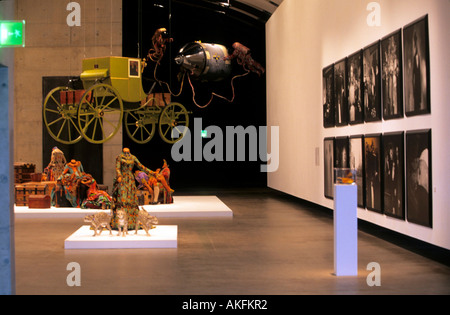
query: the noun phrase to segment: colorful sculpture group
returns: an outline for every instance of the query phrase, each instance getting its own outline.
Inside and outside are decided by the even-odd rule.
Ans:
[[[139,96],[143,94],[141,75],[148,62],[155,62],[154,73],[155,84],[166,85],[171,95],[178,96],[182,93],[184,77],[187,76],[192,89],[194,103],[199,107],[203,108],[209,105],[215,96],[234,102],[234,80],[253,72],[261,77],[266,70],[252,58],[250,49],[236,41],[233,45],[233,53],[229,54],[227,48],[221,45],[200,43],[202,42],[189,43],[182,48],[175,60],[180,67],[180,73],[183,78],[179,94],[173,94],[168,83],[157,79],[156,73],[169,43],[173,42],[165,28],[159,28],[152,37],[152,47],[139,67],[139,60],[114,57],[84,59],[81,77],[86,90],[77,90],[70,102],[68,88],[58,88],[49,93],[44,103],[44,121],[51,136],[62,143],[71,144],[80,140],[82,136],[72,137],[69,131],[67,139],[60,139],[61,132],[65,129],[67,119],[73,119],[72,107],[76,105],[84,111],[84,119],[77,121],[90,122],[84,126],[79,126],[83,137],[90,142],[100,144],[114,136],[121,124],[121,117],[114,132],[107,137],[96,139],[95,127],[91,135],[87,133],[89,127],[96,118],[101,126],[103,115],[113,109],[124,112],[122,98],[113,86],[117,79],[126,79],[129,83],[127,91],[120,88],[125,96],[129,94],[131,83],[133,91],[139,91]],[[162,168],[153,171],[146,167],[126,148],[116,157],[116,172],[111,195],[99,187],[93,176],[85,172],[81,162],[74,159],[67,163],[62,151],[55,147],[52,152],[52,158],[45,171],[46,180],[57,182],[51,194],[52,205],[59,207],[66,206],[87,209],[111,209],[111,213],[100,212],[85,217],[85,222],[90,222],[95,231],[94,236],[98,234],[98,230],[105,228],[119,230],[120,235],[126,235],[128,230],[143,227],[147,233],[159,221],[138,206],[143,203],[139,199],[138,192],[145,191],[150,196],[148,204],[173,203],[172,195],[174,191],[169,185],[170,171],[165,159]],[[210,101],[202,107],[195,102],[195,91],[190,77],[202,81],[220,81],[230,74],[232,59],[245,69],[245,73],[234,76],[231,80],[233,97],[229,99],[212,92]],[[161,131],[161,125],[168,125],[170,130],[179,126],[180,117],[184,117],[186,126],[188,126],[188,113],[181,104],[173,103],[165,109],[168,113],[170,108],[178,106],[180,111],[171,110],[171,114],[160,115],[166,119],[159,120],[161,135],[168,134]],[[146,124],[155,122],[140,118],[136,123],[127,123],[126,126],[137,126],[133,134],[127,129],[129,136],[139,143],[147,143],[154,134],[136,139],[132,136]],[[146,109],[145,117],[152,117],[153,108],[146,96],[145,103],[132,92],[133,97],[124,100],[130,103],[141,103],[140,110]],[[108,100],[109,104],[99,110],[89,111],[88,99],[97,94],[102,103],[108,97],[112,97],[113,101]],[[113,80],[109,74],[113,58],[116,72],[121,74]],[[118,108],[107,108],[116,100],[118,100]],[[179,139],[165,139],[169,144],[178,141]],[[103,84],[104,78],[109,78],[111,85]],[[62,124],[59,128],[51,129],[57,122]],[[82,96],[80,100],[76,101],[76,92]],[[65,111],[62,116],[56,115],[61,110]],[[100,62],[105,69],[99,70]],[[127,109],[127,114],[131,113],[132,109]],[[87,119],[88,115],[92,115],[92,119]]]
[[[146,167],[126,148],[116,157],[116,172],[111,195],[100,189],[93,176],[85,172],[81,162],[73,159],[67,163],[62,151],[55,147],[52,151],[51,161],[45,170],[45,177],[49,180],[55,180],[57,183],[51,195],[52,205],[58,207],[64,206],[77,207],[84,209],[111,209],[111,213],[100,212],[85,217],[85,222],[89,222],[95,231],[94,236],[105,227],[109,229],[118,230],[121,235],[125,236],[128,230],[144,228],[146,233],[158,223],[157,218],[149,215],[147,211],[139,208],[138,191],[147,191],[151,197],[150,204],[165,203],[172,203],[174,190],[169,186],[170,174],[169,166],[165,160],[162,167],[154,171]]]

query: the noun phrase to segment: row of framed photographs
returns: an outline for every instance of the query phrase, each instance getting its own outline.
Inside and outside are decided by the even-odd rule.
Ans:
[[[428,16],[426,15],[364,48],[341,60],[326,67],[322,70],[323,78],[323,124],[325,128],[358,124],[370,122],[400,118],[430,113],[430,81],[428,25]]]
[[[356,170],[356,178],[358,207],[364,208],[393,217],[432,228],[431,163],[431,129],[423,130],[362,135],[357,135],[346,137],[330,137],[324,139],[324,193],[326,198],[334,199],[334,168],[350,168]]]

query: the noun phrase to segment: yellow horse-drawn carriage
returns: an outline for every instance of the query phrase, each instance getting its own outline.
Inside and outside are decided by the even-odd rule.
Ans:
[[[158,126],[160,136],[166,143],[174,143],[182,138],[189,125],[189,113],[181,103],[171,102],[170,93],[153,93],[156,81],[149,93],[145,93],[142,84],[142,68],[141,59],[121,57],[103,57],[101,58],[88,58],[83,60],[83,71],[80,76],[83,85],[83,89],[76,90],[69,87],[58,87],[49,92],[44,101],[43,108],[43,115],[44,123],[49,133],[56,141],[67,144],[75,144],[83,138],[91,143],[101,144],[109,140],[116,135],[123,123],[125,129],[129,137],[138,144],[145,144],[152,139]]]

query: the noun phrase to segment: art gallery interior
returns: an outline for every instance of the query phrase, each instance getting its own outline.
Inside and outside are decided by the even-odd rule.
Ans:
[[[450,151],[446,141],[450,132],[448,98],[450,3],[444,0],[362,0],[195,0],[98,0],[92,1],[0,0],[0,21],[23,21],[24,44],[10,47],[0,43],[0,137],[2,144],[0,171],[0,293],[16,295],[93,295],[102,294],[163,295],[383,295],[450,294],[450,225],[448,177]],[[159,221],[140,242],[133,228],[125,238],[112,242],[107,230],[78,243],[79,227],[86,226],[85,215],[99,212],[68,206],[37,211],[17,204],[15,164],[35,165],[35,173],[43,173],[50,162],[55,146],[63,152],[67,161],[75,159],[111,196],[117,184],[117,159],[126,147],[147,169],[158,170],[166,162],[170,169],[170,187],[160,204],[145,203],[144,208]],[[96,120],[106,121],[107,110],[95,112],[91,120],[81,109],[96,92],[82,94],[80,108],[71,108],[52,122],[45,115],[59,112],[45,109],[55,88],[62,86],[86,92],[86,84],[111,84],[117,96],[109,102],[123,102],[114,135],[105,141],[91,141],[102,132],[94,128],[90,142],[88,131]],[[354,213],[357,224],[357,274],[341,276],[336,272],[336,210],[338,199],[333,168],[352,168],[356,189]],[[150,95],[170,95],[169,102],[157,106],[156,131],[149,142],[140,137],[149,131],[137,120],[149,96],[136,96],[135,85]],[[164,108],[177,103],[187,112],[188,131],[181,140],[170,142],[164,129]],[[223,46],[231,57],[237,42],[251,50],[243,65],[238,58],[222,59]],[[165,28],[168,40],[160,56],[152,38],[158,29]],[[79,116],[68,133],[50,130],[70,115]],[[205,78],[221,60],[230,72],[222,77]],[[111,80],[115,62],[126,62],[124,79]],[[205,51],[205,71],[195,79],[198,51]],[[81,132],[78,141],[60,141],[74,130]],[[418,86],[414,66],[419,54],[422,61]],[[71,281],[72,266],[81,266],[81,272]],[[171,134],[181,125],[180,121],[168,123]],[[156,241],[167,230],[170,236],[166,243]],[[194,46],[196,55],[190,59],[187,51]],[[388,74],[388,66],[394,67],[397,75]],[[138,72],[132,73],[132,64],[137,61]],[[103,60],[111,67],[102,73]],[[2,28],[2,41],[10,33]],[[349,86],[357,74],[357,87]],[[138,109],[126,112],[132,102]],[[340,112],[345,99],[346,116]],[[393,164],[399,174],[394,181]],[[372,76],[377,83],[368,88]]]

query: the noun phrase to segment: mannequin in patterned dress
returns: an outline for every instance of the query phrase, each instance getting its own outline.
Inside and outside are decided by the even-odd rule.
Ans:
[[[146,172],[140,171],[135,171],[135,178],[139,185],[137,187],[138,190],[142,188],[148,190],[151,196],[152,204],[157,204],[160,191],[160,187],[159,182],[163,188],[164,186],[166,197],[166,203],[173,203],[172,196],[174,190],[169,186],[170,170],[165,159],[162,170],[158,169],[154,172],[152,172],[150,177]]]
[[[75,161],[77,160],[73,159],[67,163],[61,176],[56,180],[60,185],[56,185],[56,190],[62,189],[65,197],[70,203],[72,207],[79,207],[83,201],[83,197],[80,190],[82,180],[85,174],[83,167],[80,161]]]
[[[45,180],[48,181],[55,181],[61,176],[63,172],[67,162],[64,154],[59,148],[55,147],[53,147],[51,156],[51,160],[47,167],[46,167],[44,172],[45,174]]]
[[[137,191],[133,169],[135,167],[148,174],[153,174],[154,172],[142,165],[136,157],[130,153],[129,148],[124,148],[122,153],[116,158],[116,177],[114,180],[113,186],[114,186],[112,195],[115,204],[113,208],[114,217],[111,224],[112,228],[117,228],[116,210],[123,209],[128,215],[128,229],[133,230],[135,227],[135,221],[139,211]]]

